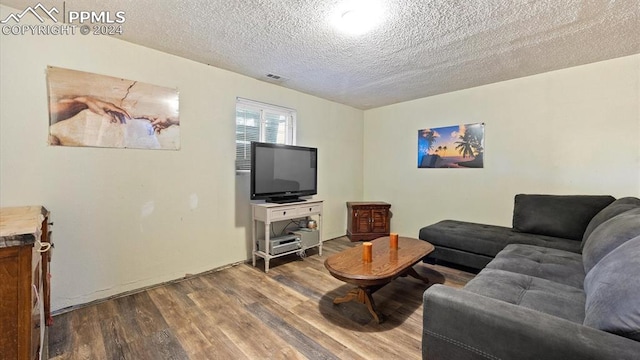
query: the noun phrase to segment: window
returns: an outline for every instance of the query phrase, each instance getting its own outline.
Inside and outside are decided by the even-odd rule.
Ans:
[[[236,108],[236,171],[246,171],[250,170],[251,164],[251,142],[254,141],[292,145],[295,145],[295,133],[296,111],[292,109],[254,101],[237,97]]]

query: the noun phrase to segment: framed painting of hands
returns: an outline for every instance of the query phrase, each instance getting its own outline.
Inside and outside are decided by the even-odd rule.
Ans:
[[[47,76],[49,107],[49,144],[56,146],[69,146],[150,149],[180,150],[180,142],[179,95],[177,89],[168,88],[130,80],[49,66],[47,70]]]

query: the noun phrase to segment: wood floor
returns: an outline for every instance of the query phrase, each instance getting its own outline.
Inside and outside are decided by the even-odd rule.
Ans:
[[[49,332],[49,354],[51,359],[322,359],[417,359],[421,358],[422,293],[429,286],[411,277],[397,279],[374,294],[376,304],[387,320],[380,325],[373,321],[365,306],[355,302],[333,305],[334,298],[345,294],[353,287],[332,277],[322,265],[327,256],[354,245],[343,237],[325,242],[322,257],[311,251],[305,259],[294,256],[272,260],[269,274],[264,274],[262,261],[255,268],[249,264],[242,264],[219,271],[191,277],[187,279],[85,307],[55,316]],[[460,287],[473,278],[473,274],[441,266],[419,263],[415,268],[419,273],[428,277],[431,282]]]

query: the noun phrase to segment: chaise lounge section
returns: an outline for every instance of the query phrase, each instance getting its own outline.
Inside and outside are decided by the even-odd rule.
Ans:
[[[435,284],[424,293],[423,358],[431,360],[449,359],[638,359],[640,352],[640,252],[640,198],[623,198],[614,201],[597,213],[585,227],[582,241],[576,241],[579,247],[578,252],[529,244],[509,244],[471,281],[461,290]]]

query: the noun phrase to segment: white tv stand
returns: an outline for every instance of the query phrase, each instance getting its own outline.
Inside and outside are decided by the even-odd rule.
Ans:
[[[313,247],[318,247],[319,251],[319,255],[322,255],[322,214],[323,200],[308,200],[303,202],[282,204],[270,203],[258,203],[252,204],[252,216],[253,220],[252,233],[252,254],[253,266],[256,266],[256,256],[263,258],[265,261],[265,274],[269,269],[269,261],[274,258],[297,253]],[[269,254],[268,251],[260,251],[258,248],[258,239],[257,230],[260,222],[264,223],[264,236],[265,244],[269,244],[271,229],[271,224],[274,222],[308,217],[317,216],[318,244],[307,246],[294,250],[275,255]]]

